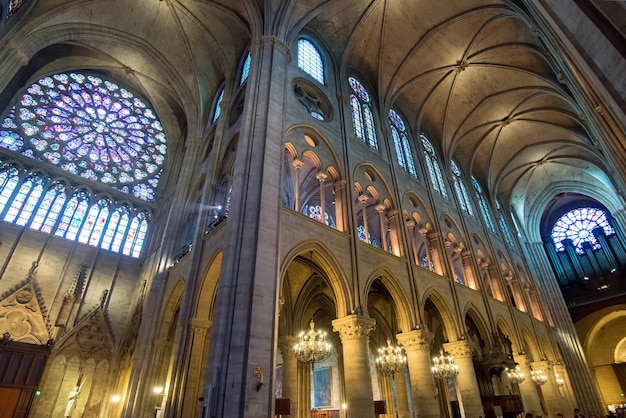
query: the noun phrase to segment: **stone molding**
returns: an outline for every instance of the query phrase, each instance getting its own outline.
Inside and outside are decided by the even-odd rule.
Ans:
[[[342,343],[348,340],[357,339],[368,339],[371,331],[375,329],[376,321],[372,318],[355,315],[348,315],[348,316],[336,319],[332,321],[333,331],[339,333]]]
[[[427,351],[429,350],[434,338],[434,333],[420,330],[415,330],[405,333],[397,334],[396,337],[400,345],[407,351]]]

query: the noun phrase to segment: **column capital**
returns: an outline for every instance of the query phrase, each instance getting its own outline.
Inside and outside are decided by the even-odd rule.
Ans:
[[[358,196],[358,200],[363,204],[366,204],[369,199],[369,196],[365,194],[362,194]]]
[[[386,207],[383,203],[376,205],[375,208],[377,212],[381,213],[385,211]]]
[[[333,331],[339,333],[342,343],[347,340],[354,339],[368,339],[371,331],[375,329],[376,321],[372,318],[355,315],[350,315],[336,319],[332,321]]]
[[[291,163],[294,168],[299,169],[304,165],[304,162],[302,160],[295,158]]]
[[[452,342],[443,344],[443,348],[451,355],[456,358],[472,358],[472,351],[467,341],[461,340],[460,341]]]
[[[323,172],[318,172],[316,175],[316,179],[321,183],[325,182],[328,177],[328,175]]]
[[[299,338],[296,336],[281,336],[278,340],[278,346],[283,356],[294,355],[293,350],[294,346],[299,342]]]
[[[397,334],[396,337],[399,344],[407,351],[428,351],[433,341],[434,335],[432,332],[423,331],[421,330],[415,330],[409,332]]]

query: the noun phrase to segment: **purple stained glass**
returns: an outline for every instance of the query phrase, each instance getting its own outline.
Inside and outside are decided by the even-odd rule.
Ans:
[[[73,73],[60,73],[39,80],[30,86],[3,122],[0,134],[0,147],[19,152],[28,157],[52,163],[72,173],[94,181],[100,181],[116,189],[132,193],[137,198],[149,201],[154,199],[154,192],[159,181],[149,182],[161,173],[167,149],[166,140],[162,127],[154,112],[140,99],[116,84],[96,76]],[[130,173],[123,177],[119,176],[119,172]]]
[[[590,243],[593,249],[600,249],[600,244],[593,234],[594,229],[601,227],[606,235],[610,235],[615,233],[615,231],[609,222],[606,213],[602,210],[590,207],[574,209],[563,215],[554,224],[551,235],[557,251],[562,251],[566,250],[562,243],[563,239],[571,239],[575,248],[577,253],[582,254],[584,253],[583,243],[587,242]]]

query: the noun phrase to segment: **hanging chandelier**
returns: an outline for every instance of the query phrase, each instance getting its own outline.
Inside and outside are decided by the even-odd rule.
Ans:
[[[329,357],[331,353],[331,345],[326,342],[326,332],[313,329],[316,327],[315,326],[313,319],[310,322],[310,328],[307,332],[303,331],[299,334],[299,342],[294,347],[294,352],[298,360],[302,362],[307,362],[312,364],[323,360]]]
[[[536,384],[540,386],[546,383],[548,379],[546,375],[543,370],[531,370],[531,377],[532,379],[535,383]]]
[[[563,386],[565,382],[563,378],[557,373],[555,373],[555,380],[558,386]]]
[[[433,374],[436,378],[443,379],[448,379],[457,376],[459,372],[458,367],[454,362],[454,358],[450,355],[444,355],[443,348],[440,352],[440,356],[433,358],[433,366],[430,368]]]
[[[377,366],[381,372],[392,375],[396,372],[403,370],[407,361],[407,357],[403,353],[403,349],[399,346],[391,346],[391,340],[387,339],[387,346],[378,349],[379,354],[376,360]]]
[[[515,384],[519,384],[525,380],[525,375],[519,368],[519,366],[516,366],[515,369],[510,369],[506,368],[505,370],[509,379],[511,383]]]

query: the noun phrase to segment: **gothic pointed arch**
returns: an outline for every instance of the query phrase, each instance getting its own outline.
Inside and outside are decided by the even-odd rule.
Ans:
[[[40,345],[46,344],[51,339],[51,332],[47,317],[48,315],[47,309],[38,284],[34,277],[31,275],[0,296],[0,336],[8,332],[11,340]]]

